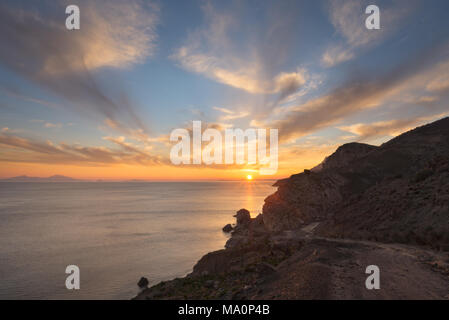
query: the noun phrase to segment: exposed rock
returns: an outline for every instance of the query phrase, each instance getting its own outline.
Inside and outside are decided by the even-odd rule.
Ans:
[[[229,248],[241,246],[259,241],[260,240],[267,236],[267,230],[264,223],[262,214],[260,214],[255,218],[251,218],[249,211],[245,209],[240,209],[236,216],[242,220],[238,220],[237,225],[233,230],[232,237],[225,243],[225,248]]]
[[[207,280],[206,282],[205,280],[205,286],[206,288],[210,288],[214,287],[214,285],[215,281],[211,280]]]
[[[249,227],[251,232],[255,235],[262,235],[266,233],[267,231],[263,218],[263,214],[259,214],[256,218],[252,219]]]
[[[266,262],[262,262],[256,267],[258,267],[258,271],[263,274],[268,274],[273,273],[277,271],[276,267]]]
[[[249,223],[251,220],[250,212],[248,210],[244,209],[239,209],[241,210],[237,211],[236,215],[233,216],[236,217],[237,225],[243,225]]]
[[[322,168],[323,170],[339,168],[346,166],[357,160],[366,156],[371,152],[377,149],[378,147],[366,144],[358,143],[349,143],[341,146],[330,156],[325,159],[322,164]]]
[[[258,244],[239,249],[228,249],[209,254],[202,258],[195,267],[195,272],[187,277],[159,284],[140,293],[135,299],[219,299],[223,300],[238,299],[370,299],[447,299],[449,264],[441,254],[411,247],[342,240],[312,239],[297,247],[288,255],[284,255],[279,251],[273,251],[268,244]],[[384,282],[382,290],[361,290],[366,279],[365,267],[373,261],[379,263],[384,270],[388,270],[389,281]],[[284,247],[292,243],[286,242]]]
[[[233,229],[232,225],[230,224],[228,224],[224,226],[222,230],[224,231],[222,232],[228,233],[232,231]]]
[[[403,134],[379,147],[356,143],[347,144],[342,146],[322,163],[319,169],[295,175],[277,182],[278,191],[266,199],[263,210],[263,218],[266,228],[270,231],[294,230],[313,222],[322,222],[316,231],[324,236],[361,238],[379,241],[425,244],[437,248],[444,248],[449,242],[449,117],[438,121]]]
[[[291,178],[279,181],[274,185],[279,187],[277,192],[265,199],[265,203],[263,209],[263,220],[265,225],[269,231],[276,231],[296,229],[307,223],[324,220],[337,203],[343,199],[343,195],[340,189],[347,181],[345,177],[337,173],[325,173],[314,173],[293,175]]]
[[[138,282],[137,284],[140,289],[144,289],[148,287],[149,283],[148,279],[144,277],[141,277],[141,278]]]

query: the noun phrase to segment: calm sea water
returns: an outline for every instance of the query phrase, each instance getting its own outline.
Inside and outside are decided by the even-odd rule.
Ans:
[[[270,181],[250,182],[188,182],[176,183],[166,182],[144,183],[0,183],[0,299],[131,299],[137,292],[137,282],[141,276],[147,277],[151,284],[181,276],[191,272],[193,265],[207,252],[223,248],[227,238],[220,229],[226,224],[234,222],[233,214],[240,208],[248,208],[254,217],[261,211],[264,198],[275,191]],[[70,291],[65,288],[65,267],[72,264],[77,265],[81,272],[81,289]]]

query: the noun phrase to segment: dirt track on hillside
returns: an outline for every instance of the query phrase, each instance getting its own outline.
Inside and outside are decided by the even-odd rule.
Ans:
[[[222,250],[210,253],[202,258],[195,267],[196,271],[189,276],[153,286],[139,294],[135,299],[221,299],[225,300],[278,299],[306,300],[335,299],[343,300],[362,299],[390,300],[395,299],[429,299],[434,300],[449,299],[449,253],[433,251],[422,247],[345,239],[334,239],[315,236],[314,231],[318,223],[313,223],[299,230],[282,232],[272,236],[265,247],[251,246]],[[369,275],[364,272],[369,265],[374,265],[380,268],[380,289],[368,290],[365,284]]]
[[[256,299],[449,299],[449,258],[447,254],[409,246],[393,244],[386,244],[364,241],[332,239],[321,238],[307,235],[308,240],[303,249],[278,266],[278,271],[270,277],[266,281],[251,298]],[[364,273],[368,265],[377,265],[380,270],[380,290],[368,290],[365,286],[366,279],[369,275]]]

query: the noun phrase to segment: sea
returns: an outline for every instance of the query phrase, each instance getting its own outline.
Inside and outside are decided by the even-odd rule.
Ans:
[[[254,181],[177,182],[0,182],[0,299],[132,299],[138,292],[137,281],[143,276],[147,278],[151,285],[178,277],[182,277],[191,272],[195,263],[206,253],[224,248],[228,236],[221,231],[224,225],[235,222],[234,213],[241,208],[249,209],[253,218],[261,212],[265,197],[275,192],[274,181]],[[71,265],[78,266],[80,273],[80,289],[66,289],[66,268]]]

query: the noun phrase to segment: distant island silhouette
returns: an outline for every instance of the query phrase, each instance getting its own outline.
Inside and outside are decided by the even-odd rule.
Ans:
[[[48,177],[30,177],[26,175],[21,175],[23,176],[18,176],[10,178],[4,179],[0,179],[1,182],[73,182],[86,181],[84,180],[76,179],[69,177],[61,175],[55,175]]]

